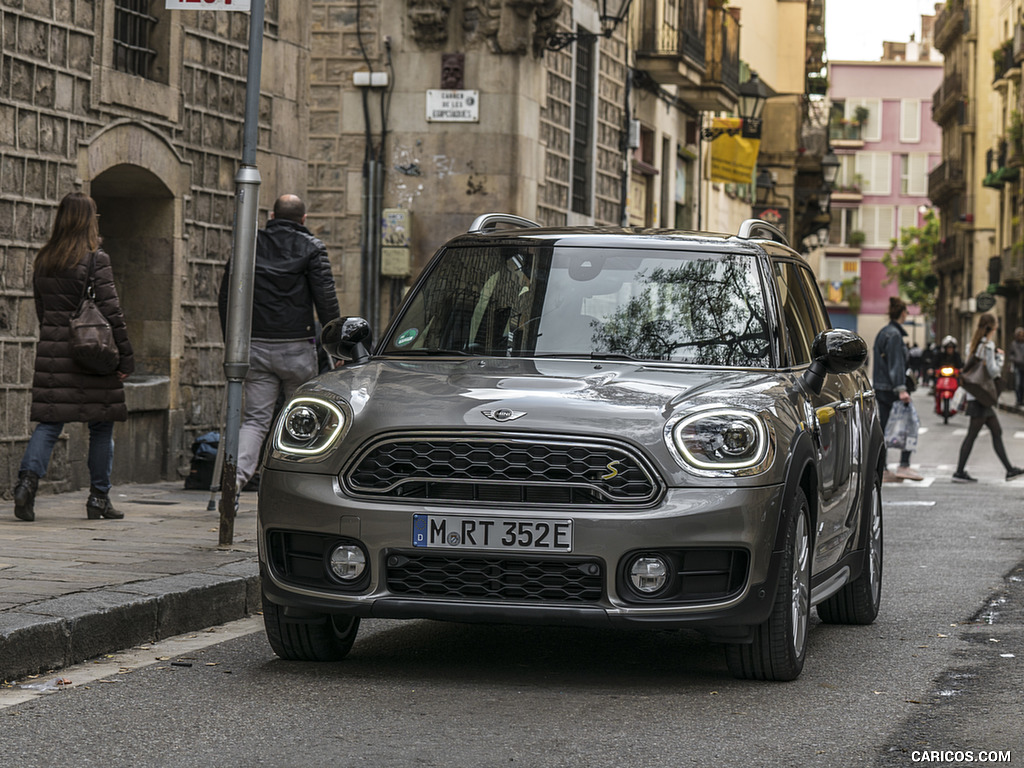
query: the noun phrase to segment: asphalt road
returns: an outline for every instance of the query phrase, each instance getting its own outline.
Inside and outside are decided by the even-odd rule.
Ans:
[[[967,469],[982,481],[973,487],[949,483],[964,422],[944,424],[924,413],[921,447],[915,459],[926,481],[884,486],[885,570],[882,614],[872,627],[813,626],[804,674],[792,684],[738,682],[729,676],[720,647],[687,632],[643,632],[463,625],[428,622],[366,622],[347,661],[318,666],[280,661],[272,654],[256,619],[204,635],[167,641],[59,673],[78,683],[60,692],[0,691],[0,737],[4,764],[15,766],[460,766],[621,767],[736,766],[886,766],[998,764],[1024,766],[1024,503],[1024,480],[1005,483],[986,434],[979,441]],[[1002,415],[1010,457],[1024,466],[1024,417]]]

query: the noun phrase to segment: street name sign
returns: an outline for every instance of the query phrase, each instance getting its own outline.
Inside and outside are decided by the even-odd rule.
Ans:
[[[426,119],[430,122],[479,122],[479,92],[475,90],[438,90],[426,90]]]

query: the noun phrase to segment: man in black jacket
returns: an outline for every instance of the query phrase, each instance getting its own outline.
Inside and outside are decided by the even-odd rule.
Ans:
[[[249,370],[243,386],[244,397],[239,436],[237,478],[239,489],[243,488],[258,468],[261,448],[268,431],[280,394],[287,400],[298,386],[318,373],[314,308],[321,326],[340,316],[333,275],[324,244],[305,228],[306,207],[297,195],[286,194],[277,199],[266,227],[257,232]],[[226,327],[229,261],[220,287],[219,304],[222,328]]]

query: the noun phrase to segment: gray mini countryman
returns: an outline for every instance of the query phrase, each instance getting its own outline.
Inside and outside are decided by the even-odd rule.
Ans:
[[[880,486],[885,454],[873,393],[865,372],[866,344],[850,331],[832,328],[812,272],[777,229],[757,219],[744,222],[737,235],[600,228],[546,228],[509,214],[488,214],[439,249],[376,344],[364,319],[343,317],[323,329],[322,344],[343,366],[303,385],[280,412],[264,457],[258,508],[259,550],[266,631],[273,650],[285,659],[331,661],[347,656],[363,618],[697,630],[725,646],[728,669],[739,678],[791,680],[803,669],[812,606],[825,623],[870,624],[879,612],[883,543]]]

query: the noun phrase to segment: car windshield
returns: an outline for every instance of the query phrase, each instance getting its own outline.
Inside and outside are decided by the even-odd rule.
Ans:
[[[669,250],[581,248],[532,244],[447,248],[435,262],[394,326],[383,352],[390,355],[461,354],[496,356],[569,356],[621,358],[718,366],[769,367],[770,359],[769,332],[761,280],[755,258],[745,255]]]

